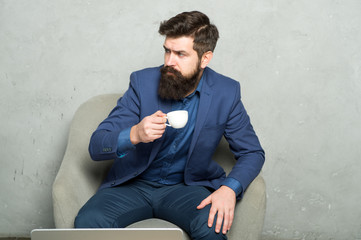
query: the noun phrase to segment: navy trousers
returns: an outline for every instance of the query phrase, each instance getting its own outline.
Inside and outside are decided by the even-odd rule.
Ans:
[[[200,203],[203,200],[212,193],[206,188],[201,186],[187,186],[183,184],[172,185],[172,186],[141,180],[134,180],[130,182],[117,187],[103,189],[97,192],[80,210],[74,224],[76,228],[122,228],[139,221],[151,218],[157,218],[169,221],[177,225],[190,235],[193,240],[210,240],[227,239],[226,235],[215,232],[215,220],[212,228],[207,225],[210,205],[200,210],[196,208]]]

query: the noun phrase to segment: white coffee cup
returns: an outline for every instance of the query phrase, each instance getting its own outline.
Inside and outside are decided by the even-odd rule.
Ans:
[[[166,117],[167,117],[169,124],[166,123],[167,126],[170,126],[177,129],[179,128],[183,128],[187,123],[188,119],[188,111],[184,110],[177,110],[175,111],[169,112]]]

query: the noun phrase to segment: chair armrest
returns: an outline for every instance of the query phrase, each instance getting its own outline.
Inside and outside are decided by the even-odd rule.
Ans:
[[[247,189],[243,197],[236,205],[235,216],[233,224],[231,229],[229,233],[228,232],[229,239],[248,240],[253,240],[260,239],[261,232],[262,232],[265,214],[266,204],[266,192],[264,178],[259,174],[252,182]]]
[[[109,166],[110,166],[112,161],[100,162],[95,162],[90,159],[88,152],[80,147],[79,143],[81,140],[76,130],[71,129],[67,148],[61,166],[53,184],[53,192],[52,190],[54,218],[56,228],[73,228],[73,222],[79,210],[96,191],[105,175]]]
[[[263,177],[259,174],[251,183],[246,190],[241,200],[236,203],[235,216],[231,229],[227,235],[229,240],[252,240],[259,239],[262,232],[266,206],[266,189]],[[215,161],[219,163],[225,170],[228,175],[235,163],[235,160],[233,155],[229,149],[227,141],[223,138],[222,138],[215,152],[214,157]]]

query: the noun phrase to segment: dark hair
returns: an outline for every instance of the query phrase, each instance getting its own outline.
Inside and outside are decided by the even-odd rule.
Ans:
[[[190,12],[184,12],[177,15],[161,23],[158,31],[161,35],[165,35],[167,37],[176,38],[184,36],[190,37],[194,37],[194,44],[193,48],[197,53],[200,59],[206,51],[214,51],[219,35],[216,25],[211,24],[209,18],[204,14],[198,11],[192,11]]]

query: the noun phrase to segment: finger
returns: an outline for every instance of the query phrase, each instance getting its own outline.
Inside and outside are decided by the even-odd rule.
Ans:
[[[150,131],[157,130],[165,130],[166,126],[165,127],[164,121],[159,118],[150,117],[150,118],[145,119],[143,123],[143,127],[144,131],[148,131],[145,133],[150,133]]]
[[[226,211],[225,214],[223,222],[223,226],[222,230],[223,229],[222,233],[225,234],[230,230],[233,223],[234,217],[234,209],[229,209],[229,211]]]
[[[148,137],[153,140],[157,139],[163,136],[164,130],[155,130],[153,129],[149,131]]]
[[[150,117],[150,121],[153,123],[159,123],[157,124],[165,123],[166,121],[166,113],[165,115],[162,111],[158,110],[158,111],[149,116]]]
[[[154,133],[153,135],[154,139],[157,139],[162,137],[163,135],[163,133]]]
[[[214,218],[217,212],[217,210],[215,208],[211,207],[209,214],[208,223],[208,227],[211,228],[213,226]]]
[[[159,110],[152,115],[152,116],[157,117],[164,117],[167,115],[164,113],[160,110]]]
[[[166,115],[160,115],[158,116],[154,116],[154,118],[156,121],[163,122],[167,121]]]
[[[151,125],[149,124],[145,126],[143,130],[144,135],[150,137],[156,135],[163,134],[164,130],[165,129],[156,129],[155,130],[154,125]]]
[[[222,211],[218,211],[218,213],[216,223],[215,229],[216,233],[219,233],[221,229],[223,220],[224,213]]]
[[[163,123],[165,122],[160,122],[162,123],[152,123],[154,124],[150,127],[154,130],[157,131],[161,131],[165,132],[164,131],[166,127],[167,126]]]
[[[160,110],[158,110],[153,114],[152,115],[156,116],[161,114],[164,113]]]
[[[164,123],[168,120],[163,116],[153,116],[152,119],[152,123],[164,126]]]
[[[164,129],[152,129],[152,134],[155,135],[162,135],[164,133]]]
[[[223,221],[222,233],[225,234],[226,234],[229,229],[229,223],[230,217],[228,212],[225,212],[224,216]]]
[[[197,209],[201,209],[210,204],[211,204],[211,196],[208,197],[201,202],[197,207]]]

